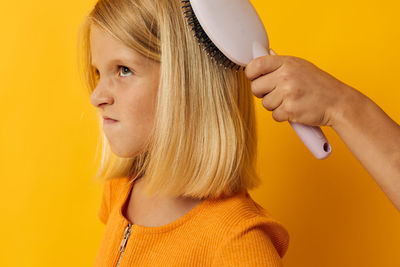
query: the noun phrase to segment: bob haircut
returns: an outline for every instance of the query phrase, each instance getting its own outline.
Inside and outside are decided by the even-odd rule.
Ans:
[[[113,154],[104,133],[97,147],[102,143],[102,156],[100,166],[93,178],[106,180],[119,177],[129,177],[131,182],[145,174],[144,193],[148,195],[158,194],[166,196],[199,198],[215,198],[227,196],[259,186],[261,181],[256,172],[257,135],[253,96],[250,84],[242,68],[237,71],[218,65],[200,46],[185,18],[180,0],[99,0],[80,26],[78,50],[82,49],[78,55],[78,65],[90,95],[96,88],[96,75],[90,59],[90,24],[94,23],[129,47],[149,59],[160,62],[160,80],[157,97],[154,125],[143,149],[132,158],[121,158]],[[102,118],[99,112],[99,126],[102,133]]]

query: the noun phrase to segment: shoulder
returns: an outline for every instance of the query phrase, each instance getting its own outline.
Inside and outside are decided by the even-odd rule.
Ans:
[[[224,236],[224,240],[220,243],[223,248],[228,249],[232,246],[245,248],[249,249],[248,244],[257,244],[257,240],[264,245],[264,249],[269,250],[273,247],[282,258],[288,249],[289,239],[289,234],[283,224],[276,219],[265,209],[253,200],[247,191],[227,198],[208,201],[210,204],[206,212],[209,213],[208,223],[215,226]],[[261,250],[261,247],[256,248]]]

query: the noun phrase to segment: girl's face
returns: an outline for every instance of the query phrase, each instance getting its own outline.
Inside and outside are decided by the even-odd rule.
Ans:
[[[90,98],[92,104],[101,110],[102,115],[117,120],[116,122],[108,123],[104,120],[103,129],[113,152],[120,157],[134,157],[137,153],[141,151],[143,145],[150,132],[153,123],[156,98],[160,74],[160,63],[153,61],[142,56],[119,41],[96,25],[92,24],[90,32],[91,64],[95,67],[98,79],[97,85]]]

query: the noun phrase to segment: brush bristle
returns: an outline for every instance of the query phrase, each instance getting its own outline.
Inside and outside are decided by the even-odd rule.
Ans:
[[[242,68],[245,70],[245,67],[240,66],[233,62],[220,51],[210,39],[205,32],[199,22],[192,8],[189,0],[181,0],[182,4],[182,9],[185,9],[184,14],[189,26],[191,27],[192,32],[194,32],[193,36],[195,36],[199,43],[199,45],[203,45],[204,49],[211,58],[218,64],[226,69],[229,68],[236,71],[236,72]]]

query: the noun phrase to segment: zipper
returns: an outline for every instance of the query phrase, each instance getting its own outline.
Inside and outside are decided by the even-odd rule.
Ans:
[[[118,262],[116,266],[117,267],[119,266],[122,256],[125,250],[126,244],[130,235],[131,231],[131,228],[132,224],[130,223],[128,223],[127,227],[125,229],[124,236],[119,247],[119,252],[121,252],[119,257]]]

